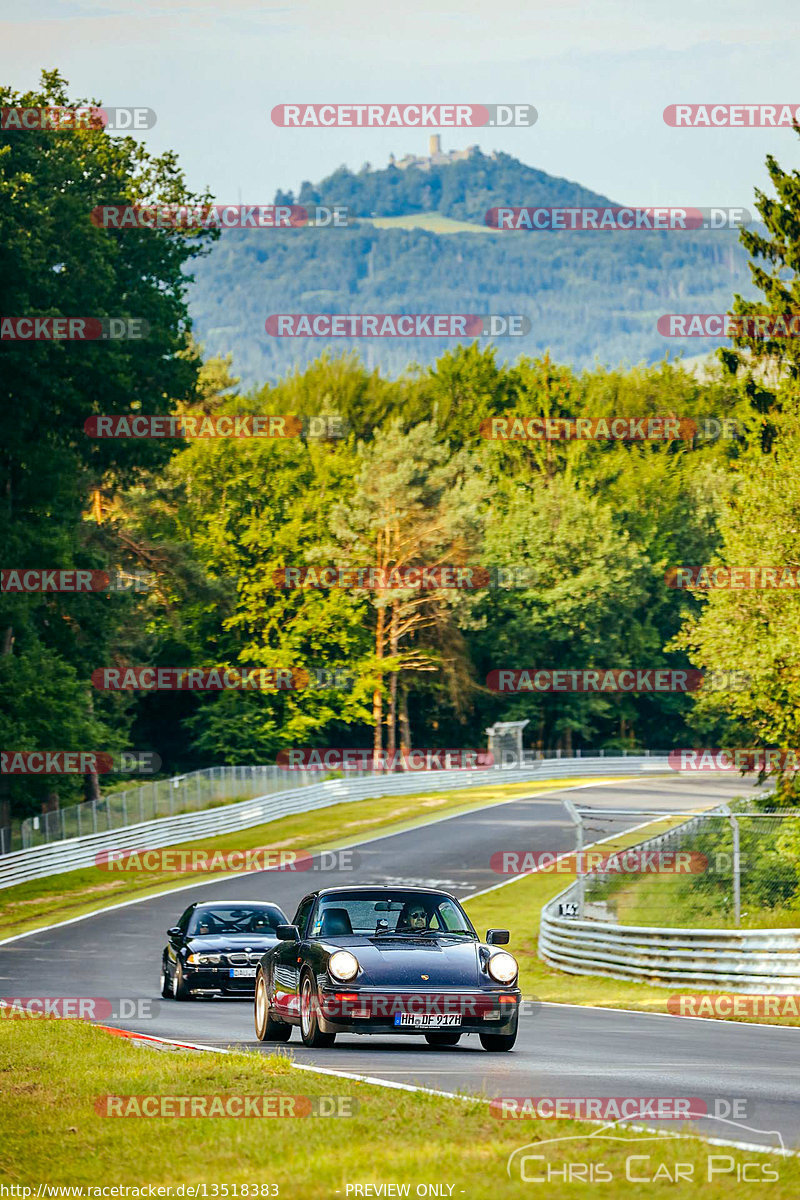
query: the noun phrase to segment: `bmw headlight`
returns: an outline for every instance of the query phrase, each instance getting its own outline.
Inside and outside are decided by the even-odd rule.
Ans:
[[[336,980],[349,981],[355,978],[359,970],[359,964],[357,958],[347,950],[338,950],[330,958],[328,964],[328,971]]]
[[[518,975],[518,965],[514,957],[507,952],[502,951],[491,955],[488,959],[487,968],[488,973],[497,981],[504,984],[510,984]]]
[[[221,960],[221,955],[211,955],[196,953],[190,953],[187,957],[187,963],[194,965],[202,965],[219,964]]]

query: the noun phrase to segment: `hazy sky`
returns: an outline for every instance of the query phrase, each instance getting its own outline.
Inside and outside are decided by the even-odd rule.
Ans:
[[[765,186],[764,157],[771,151],[786,169],[800,167],[800,140],[789,129],[672,129],[663,124],[662,111],[669,103],[800,103],[799,0],[708,0],[675,0],[668,5],[648,0],[546,0],[471,1],[434,10],[416,0],[296,0],[295,4],[199,0],[34,0],[27,6],[0,0],[0,59],[3,82],[21,90],[36,84],[41,67],[59,67],[74,93],[110,105],[141,105],[157,110],[157,125],[143,136],[152,150],[175,149],[193,189],[208,185],[219,202],[270,203],[277,186],[296,189],[302,179],[318,180],[344,162],[355,171],[366,161],[384,167],[390,154],[426,153],[428,133],[417,130],[279,129],[270,123],[272,105],[284,102],[527,102],[536,106],[540,119],[531,129],[441,131],[445,150],[477,142],[485,152],[500,148],[539,168],[569,178],[627,204],[752,205],[753,186]],[[535,203],[535,197],[508,197],[509,203]]]

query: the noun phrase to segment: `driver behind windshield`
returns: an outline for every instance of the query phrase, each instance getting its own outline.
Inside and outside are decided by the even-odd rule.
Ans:
[[[398,920],[397,930],[405,932],[422,932],[428,928],[429,916],[424,906],[418,901],[412,901],[407,903]]]

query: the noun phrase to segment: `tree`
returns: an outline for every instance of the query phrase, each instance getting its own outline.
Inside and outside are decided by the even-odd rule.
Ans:
[[[431,422],[418,423],[405,433],[398,419],[377,432],[371,445],[360,445],[360,465],[352,498],[336,506],[331,515],[331,529],[337,540],[337,556],[348,566],[376,568],[384,580],[409,568],[472,565],[479,546],[486,499],[486,484],[476,458],[465,451],[451,453],[447,444],[437,440],[437,427]],[[383,679],[389,675],[388,752],[392,757],[396,747],[398,674],[434,670],[437,658],[417,643],[423,630],[448,624],[446,617],[469,605],[469,599],[450,590],[402,588],[395,584],[369,592],[375,613],[374,646],[376,677],[373,695],[373,751],[377,762],[383,751]]]
[[[101,127],[77,127],[65,130],[0,131],[0,311],[5,317],[132,317],[146,322],[150,332],[142,341],[3,341],[0,403],[6,418],[0,460],[0,492],[2,508],[0,558],[7,567],[107,567],[125,562],[124,547],[110,544],[84,517],[92,499],[167,461],[172,449],[162,442],[89,438],[83,430],[87,417],[100,413],[167,413],[174,401],[193,394],[199,362],[188,350],[185,264],[208,244],[210,235],[192,237],[170,230],[106,230],[93,225],[90,212],[100,204],[198,201],[186,189],[172,153],[153,158],[132,138],[111,138]],[[3,594],[0,598],[0,655],[30,655],[33,661],[71,665],[83,681],[86,665],[99,666],[115,639],[114,607],[119,597]],[[68,98],[66,83],[55,70],[43,73],[40,88],[22,94],[0,87],[0,106],[80,108],[81,104]],[[65,730],[62,709],[52,688],[41,686],[35,736],[60,749]],[[110,744],[115,741],[120,711],[115,702],[97,695],[83,727]],[[24,715],[31,698],[5,688],[2,701],[9,727],[18,730],[30,727]],[[23,807],[31,789],[17,779],[13,790]],[[0,802],[0,824],[8,817],[8,791]],[[21,665],[5,664],[8,675],[27,674]]]

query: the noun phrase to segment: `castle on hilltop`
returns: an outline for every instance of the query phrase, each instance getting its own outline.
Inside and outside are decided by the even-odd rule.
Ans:
[[[390,154],[389,165],[401,169],[406,169],[413,166],[423,170],[430,170],[432,166],[444,165],[450,163],[467,159],[479,151],[479,145],[468,146],[465,150],[452,150],[444,153],[441,148],[441,135],[431,135],[429,139],[429,156],[421,156],[406,154],[401,160],[396,160],[394,154]]]

